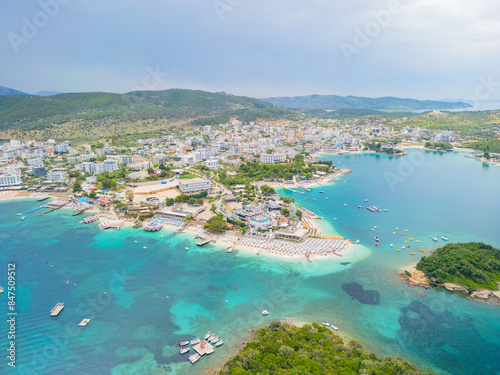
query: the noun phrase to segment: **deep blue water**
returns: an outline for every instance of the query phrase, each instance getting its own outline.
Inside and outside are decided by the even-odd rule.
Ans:
[[[340,328],[339,334],[356,338],[378,354],[400,356],[424,370],[445,374],[494,374],[500,372],[500,307],[475,302],[438,290],[425,290],[426,297],[417,296],[418,289],[407,287],[397,276],[399,269],[416,262],[418,258],[444,242],[434,243],[429,237],[447,235],[451,242],[481,240],[500,247],[500,169],[484,166],[457,153],[435,154],[413,149],[406,158],[391,158],[384,155],[351,155],[330,157],[336,165],[352,168],[353,172],[334,184],[316,188],[304,194],[283,192],[324,217],[345,237],[360,240],[372,253],[366,260],[364,250],[354,250],[349,265],[310,263],[290,264],[260,257],[225,253],[225,248],[215,246],[199,249],[190,235],[175,235],[162,230],[164,237],[141,230],[125,229],[115,232],[99,230],[96,224],[78,225],[81,219],[61,210],[41,216],[31,212],[23,222],[17,214],[40,205],[34,200],[0,202],[0,285],[7,286],[7,262],[17,262],[17,365],[15,373],[38,374],[130,374],[201,373],[209,368],[217,368],[229,358],[251,330],[285,316],[295,316],[302,321],[331,321]],[[225,338],[226,344],[209,357],[192,366],[178,353],[177,342],[203,336],[208,329]],[[378,292],[380,303],[376,305],[363,304],[343,291],[342,284],[359,283],[366,289]],[[58,318],[49,318],[49,311],[58,302],[64,302],[66,307]],[[355,207],[369,204],[390,210],[373,214]],[[0,341],[7,350],[7,324],[5,318],[0,327]],[[0,313],[7,317],[7,295],[0,295]],[[413,256],[405,249],[397,254],[396,247],[405,246],[406,239],[417,255]],[[75,327],[81,320],[89,317],[93,319],[86,328]],[[1,374],[9,371],[5,357],[0,366]],[[374,235],[380,237],[381,246],[374,247]],[[271,312],[266,318],[259,314],[264,308]]]

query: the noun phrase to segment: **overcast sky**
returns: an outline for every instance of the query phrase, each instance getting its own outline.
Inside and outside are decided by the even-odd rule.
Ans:
[[[321,94],[368,96],[395,96],[422,99],[464,98],[478,96],[482,99],[500,99],[500,2],[496,0],[406,0],[396,1],[360,0],[145,0],[55,0],[25,1],[0,0],[0,85],[31,93],[43,90],[70,92],[89,91],[126,92],[141,89],[192,88],[258,97]]]

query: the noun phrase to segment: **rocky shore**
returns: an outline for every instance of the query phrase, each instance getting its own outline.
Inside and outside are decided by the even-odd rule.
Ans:
[[[421,271],[417,270],[415,266],[407,270],[405,270],[399,274],[408,285],[422,287],[428,289],[432,286],[442,287],[451,292],[466,294],[468,299],[475,301],[491,303],[491,304],[500,305],[500,291],[492,291],[484,289],[473,291],[472,292],[466,287],[461,285],[450,283],[446,283],[440,284],[429,278]]]

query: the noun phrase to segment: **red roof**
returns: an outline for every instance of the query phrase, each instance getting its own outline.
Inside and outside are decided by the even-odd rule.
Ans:
[[[97,199],[97,201],[102,203],[109,204],[110,202],[110,200],[106,198],[101,198]]]

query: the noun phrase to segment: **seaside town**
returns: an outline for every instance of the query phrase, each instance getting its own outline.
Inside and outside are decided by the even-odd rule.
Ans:
[[[311,186],[330,183],[351,170],[338,168],[330,161],[321,161],[320,155],[373,151],[399,156],[406,155],[404,148],[434,145],[434,151],[446,151],[451,143],[459,147],[459,136],[451,131],[433,131],[404,125],[408,118],[390,121],[364,118],[349,121],[314,119],[298,124],[282,123],[243,123],[239,121],[185,129],[181,132],[167,131],[155,138],[139,139],[101,139],[92,144],[74,144],[69,141],[12,140],[0,146],[0,198],[31,197],[40,201],[40,207],[33,210],[40,215],[62,208],[74,209],[83,224],[98,222],[103,229],[131,226],[154,232],[163,228],[194,233],[200,246],[213,242],[226,246],[229,253],[236,248],[260,254],[291,259],[304,257],[308,259],[342,255],[354,242],[321,230],[317,222],[322,218],[297,203]],[[276,188],[287,189],[295,193],[293,198],[279,197]],[[369,210],[380,210],[370,206]]]

